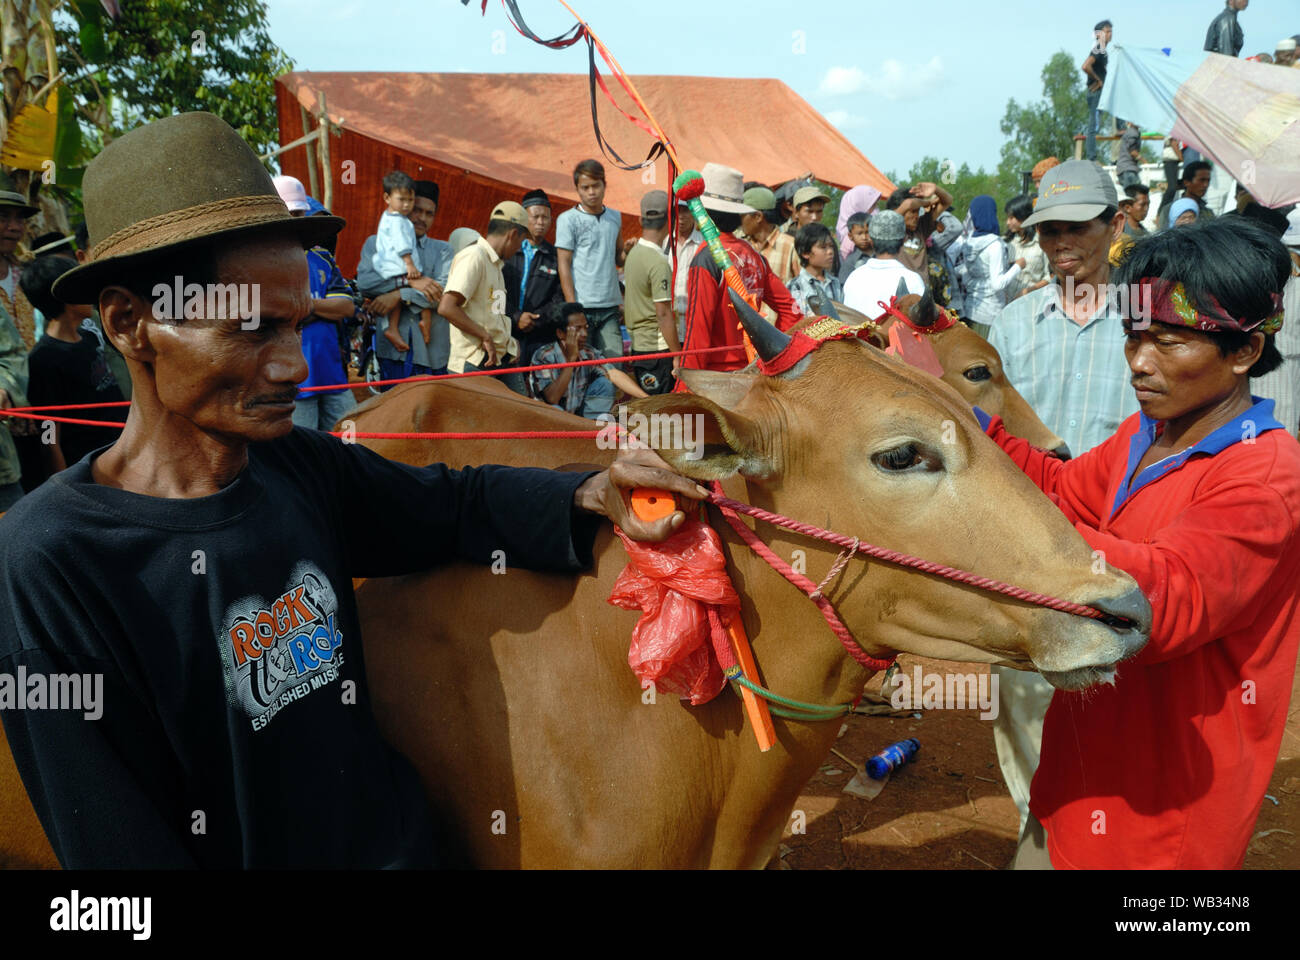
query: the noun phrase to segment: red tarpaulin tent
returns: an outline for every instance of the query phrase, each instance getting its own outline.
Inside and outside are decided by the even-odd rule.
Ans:
[[[518,200],[527,189],[545,189],[557,214],[578,202],[570,174],[575,163],[590,156],[602,160],[593,131],[587,75],[576,74],[289,72],[276,80],[280,141],[286,145],[303,135],[303,109],[311,130],[322,93],[332,122],[343,130],[330,141],[333,212],[349,220],[338,243],[338,261],[345,274],[354,274],[362,242],[373,233],[383,209],[381,179],[392,168],[439,183],[441,200],[432,235],[443,239],[458,225],[483,230],[492,207],[502,199]],[[674,144],[683,163],[698,169],[711,160],[740,168],[746,178],[773,185],[807,174],[842,188],[866,183],[887,193],[894,188],[887,178],[817,111],[779,80],[641,75],[630,79]],[[647,190],[670,188],[667,160],[660,157],[653,168],[626,173],[607,163],[607,205],[624,214],[624,236],[636,235],[640,198]],[[645,157],[653,139],[628,121],[598,92],[600,127],[623,159],[636,163]],[[306,149],[299,147],[280,155],[282,170],[309,185]],[[614,97],[632,113],[629,96],[611,81]]]

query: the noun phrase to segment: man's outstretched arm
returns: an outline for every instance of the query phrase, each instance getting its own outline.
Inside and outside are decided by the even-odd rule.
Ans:
[[[630,513],[630,488],[647,485],[699,500],[707,494],[694,482],[674,472],[652,450],[624,450],[609,470],[576,472],[491,465],[453,470],[442,464],[416,467],[388,460],[366,448],[305,430],[294,434],[310,446],[304,451],[305,468],[338,484],[330,492],[331,517],[323,522],[336,522],[346,541],[352,577],[391,576],[412,573],[455,558],[489,564],[503,556],[511,567],[573,573],[590,566],[592,542],[603,518],[618,524],[631,538],[656,541],[666,539],[685,519],[680,511],[649,525]]]

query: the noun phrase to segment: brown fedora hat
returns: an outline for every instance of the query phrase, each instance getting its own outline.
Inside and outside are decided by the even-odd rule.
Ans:
[[[65,303],[94,303],[103,288],[142,263],[212,238],[242,238],[271,233],[291,237],[308,247],[335,236],[346,222],[336,216],[292,217],[276,191],[272,178],[254,152],[224,120],[208,112],[189,112],[153,121],[110,143],[87,167],[83,181],[83,195],[90,248],[87,263],[60,276],[51,292]]]

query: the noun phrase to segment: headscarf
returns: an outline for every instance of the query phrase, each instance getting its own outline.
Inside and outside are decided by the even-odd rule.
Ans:
[[[1198,304],[1191,299],[1182,282],[1159,277],[1142,277],[1136,283],[1135,302],[1145,308],[1146,314],[1142,319],[1209,332],[1232,331],[1249,333],[1257,330],[1267,335],[1275,334],[1281,329],[1284,319],[1283,300],[1280,294],[1272,293],[1272,308],[1268,317],[1252,319],[1230,316],[1213,295],[1206,295],[1208,303]]]
[[[996,201],[989,195],[981,195],[974,198],[971,203],[969,213],[969,218],[972,229],[972,235],[976,237],[999,233],[997,206]]]
[[[1196,212],[1199,218],[1199,205],[1194,198],[1187,197],[1183,197],[1173,203],[1169,209],[1168,222],[1169,226],[1174,226],[1179,216],[1188,211]]]
[[[836,230],[841,243],[840,255],[847,258],[854,246],[848,234],[847,219],[857,213],[870,213],[882,195],[881,190],[865,185],[858,185],[849,190],[841,200]]]

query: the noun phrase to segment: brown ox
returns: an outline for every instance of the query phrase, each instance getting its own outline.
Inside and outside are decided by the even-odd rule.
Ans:
[[[591,571],[571,577],[457,563],[415,576],[364,582],[357,590],[373,701],[385,735],[415,763],[446,827],[444,856],[476,865],[540,867],[761,867],[769,861],[801,789],[832,747],[840,721],[805,723],[776,720],[777,746],[759,754],[737,698],[727,691],[699,708],[664,695],[647,704],[626,660],[635,615],[605,602],[627,555],[607,526],[597,535]],[[858,341],[826,343],[788,376],[688,373],[694,394],[658,397],[635,405],[639,412],[703,417],[709,433],[699,460],[661,436],[660,453],[687,476],[721,479],[729,496],[876,543],[1131,618],[1137,628],[1118,629],[884,563],[853,561],[827,592],[860,645],[877,657],[898,650],[939,658],[1037,668],[1059,687],[1076,690],[1111,676],[1113,665],[1142,647],[1151,611],[1130,577],[1112,568],[1096,569],[1091,549],[1060,513],[979,429],[965,401],[946,386]],[[766,687],[786,696],[821,704],[846,703],[863,690],[869,674],[846,655],[810,602],[761,561],[710,511],[743,604],[743,618]],[[357,432],[583,429],[592,424],[518,397],[493,383],[462,381],[401,387],[352,413]],[[410,463],[606,464],[614,455],[585,440],[435,442],[399,440],[368,443],[382,454]],[[782,557],[804,550],[814,580],[834,561],[835,549],[776,528],[759,526],[759,535]],[[13,855],[32,844],[30,807],[14,802],[12,767],[0,848]]]

